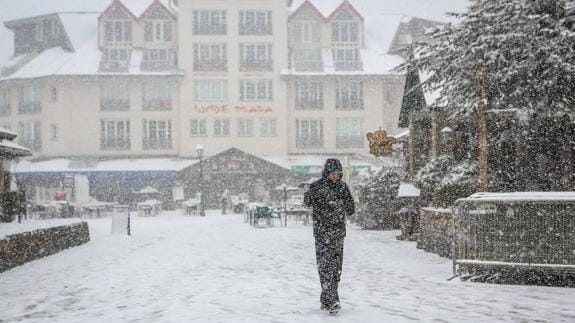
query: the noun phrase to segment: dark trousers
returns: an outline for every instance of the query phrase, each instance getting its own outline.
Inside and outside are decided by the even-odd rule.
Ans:
[[[332,238],[328,239],[316,237],[315,241],[316,251],[316,258],[321,286],[322,290],[320,300],[321,304],[328,307],[339,301],[338,290],[342,269],[344,237]]]

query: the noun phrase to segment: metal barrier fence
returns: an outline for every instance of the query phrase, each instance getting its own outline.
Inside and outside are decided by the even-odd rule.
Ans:
[[[532,269],[546,272],[553,271],[575,273],[575,192],[523,192],[523,193],[478,193],[467,198],[458,200],[454,206],[454,228],[453,253],[454,271],[460,274],[476,273],[479,269],[500,269],[504,270],[515,269],[521,270]]]

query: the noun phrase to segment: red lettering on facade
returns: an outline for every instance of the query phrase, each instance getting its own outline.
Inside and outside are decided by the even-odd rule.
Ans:
[[[266,106],[236,106],[235,108],[236,112],[247,113],[272,113],[273,111],[272,107]]]
[[[218,114],[222,114],[227,113],[229,112],[228,105],[194,105],[194,110],[196,113],[205,114],[209,113]]]

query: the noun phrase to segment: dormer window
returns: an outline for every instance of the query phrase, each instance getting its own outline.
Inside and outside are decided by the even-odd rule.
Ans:
[[[357,45],[358,41],[358,24],[354,17],[348,12],[344,11],[338,15],[335,19],[332,24],[332,41],[335,43],[353,43]]]
[[[105,41],[107,45],[127,45],[131,44],[132,40],[132,25],[131,21],[127,20],[111,20],[105,22]]]
[[[332,23],[332,36],[333,54],[335,69],[339,71],[360,70],[362,67],[359,49],[359,25],[355,17],[345,10],[336,17]]]
[[[321,49],[321,31],[319,21],[308,19],[302,19],[302,20],[295,22],[292,29],[293,34],[292,63],[296,71],[319,71],[323,70],[323,65]]]
[[[146,42],[172,42],[172,21],[155,20],[145,21],[144,28],[144,38]]]

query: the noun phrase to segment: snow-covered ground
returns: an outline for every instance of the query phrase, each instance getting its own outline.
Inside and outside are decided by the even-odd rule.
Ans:
[[[243,223],[243,216],[209,212],[207,217],[186,217],[176,211],[153,218],[133,217],[132,236],[110,235],[111,218],[89,220],[92,241],[82,246],[13,269],[0,275],[0,322],[322,322],[380,322],[427,321],[459,322],[466,321],[513,321],[564,322],[575,321],[575,289],[526,286],[494,285],[445,280],[451,276],[451,265],[449,261],[416,249],[414,243],[395,241],[394,236],[398,232],[372,232],[349,228],[345,246],[344,267],[340,292],[343,309],[338,317],[331,317],[319,312],[319,288],[311,228],[299,225],[257,229]]]

